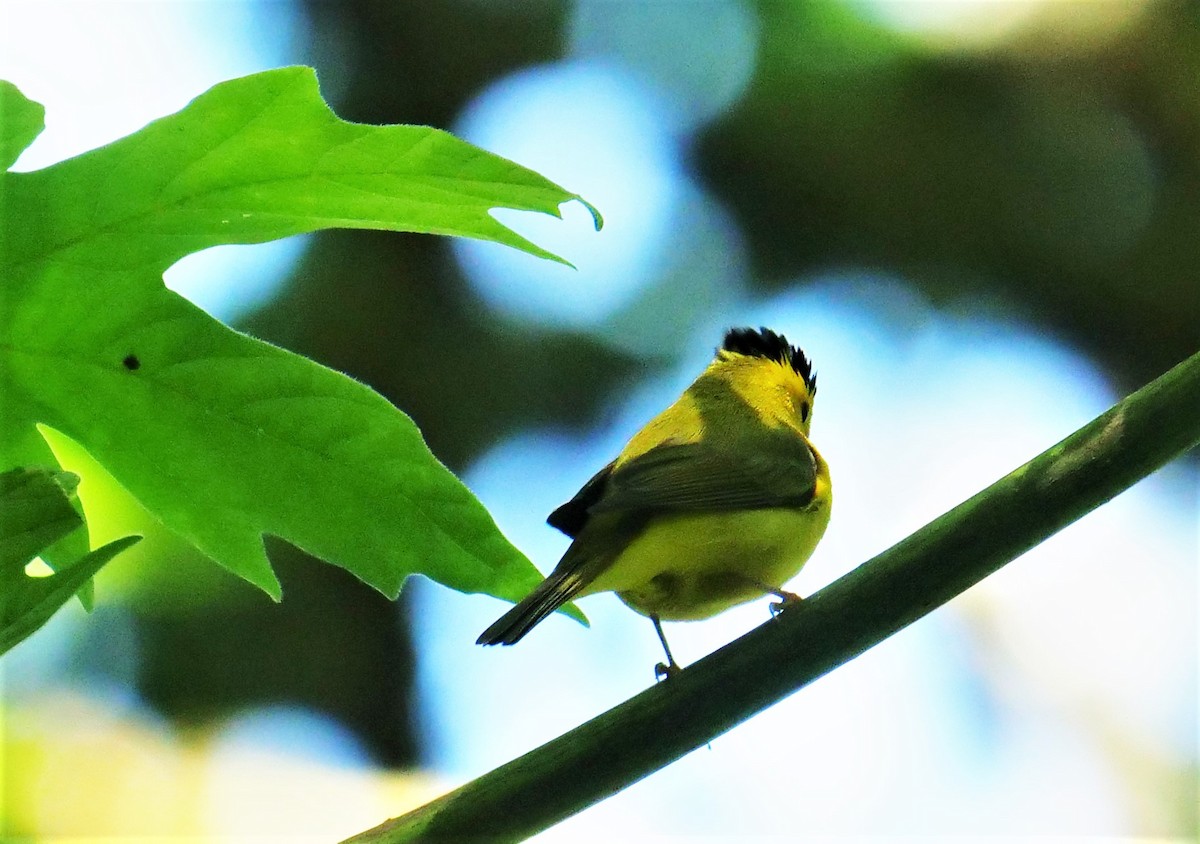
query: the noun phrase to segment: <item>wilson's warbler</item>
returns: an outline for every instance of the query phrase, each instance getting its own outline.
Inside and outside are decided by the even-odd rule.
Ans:
[[[655,670],[660,675],[679,671],[662,631],[661,620],[701,620],[765,594],[775,594],[787,601],[799,599],[781,588],[804,565],[824,533],[830,517],[831,487],[827,463],[808,439],[817,378],[805,353],[771,330],[730,329],[714,359],[678,400],[643,427],[615,457],[547,520],[574,540],[553,572],[526,597],[482,633],[477,643],[514,645],[539,622],[572,598],[613,590],[626,605],[652,619],[669,661]]]

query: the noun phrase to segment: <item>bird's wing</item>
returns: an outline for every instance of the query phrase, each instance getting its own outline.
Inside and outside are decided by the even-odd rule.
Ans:
[[[547,523],[574,540],[587,522],[589,509],[600,500],[603,495],[615,461],[608,464],[585,483],[572,499],[555,509],[547,518]]]
[[[722,448],[707,443],[667,444],[656,447],[608,472],[602,493],[586,512],[592,515],[603,512],[651,510],[710,511],[804,506],[812,500],[816,483],[816,461],[807,441],[790,433],[773,436],[751,448]]]

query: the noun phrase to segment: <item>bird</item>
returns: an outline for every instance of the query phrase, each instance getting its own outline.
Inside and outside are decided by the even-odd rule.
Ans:
[[[545,579],[479,636],[477,645],[514,645],[541,621],[572,599],[607,591],[652,621],[668,661],[655,666],[659,680],[680,672],[660,622],[707,619],[731,607],[771,594],[783,599],[772,605],[772,614],[801,600],[782,588],[801,569],[824,534],[830,518],[832,494],[829,466],[809,438],[818,379],[808,356],[775,331],[762,327],[728,329],[711,362],[674,403],[653,418],[627,442],[618,455],[585,483],[575,496],[552,512],[546,521],[573,540],[560,561]]]

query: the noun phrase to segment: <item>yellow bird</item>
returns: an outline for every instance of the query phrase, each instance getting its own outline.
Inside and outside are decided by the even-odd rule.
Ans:
[[[548,517],[548,523],[574,540],[553,572],[534,590],[483,632],[476,643],[512,645],[570,599],[611,590],[629,607],[652,620],[669,661],[655,669],[659,676],[680,670],[665,640],[661,620],[700,620],[769,593],[788,601],[800,600],[781,587],[803,567],[827,528],[832,500],[828,466],[809,438],[816,379],[810,360],[782,336],[768,329],[730,329],[711,363],[678,400],[643,427],[613,460]]]

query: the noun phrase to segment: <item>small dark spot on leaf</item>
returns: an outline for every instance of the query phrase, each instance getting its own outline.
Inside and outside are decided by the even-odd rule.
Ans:
[[[139,358],[133,354],[129,354],[123,359],[123,364],[127,370],[135,370],[139,369],[141,364]]]

